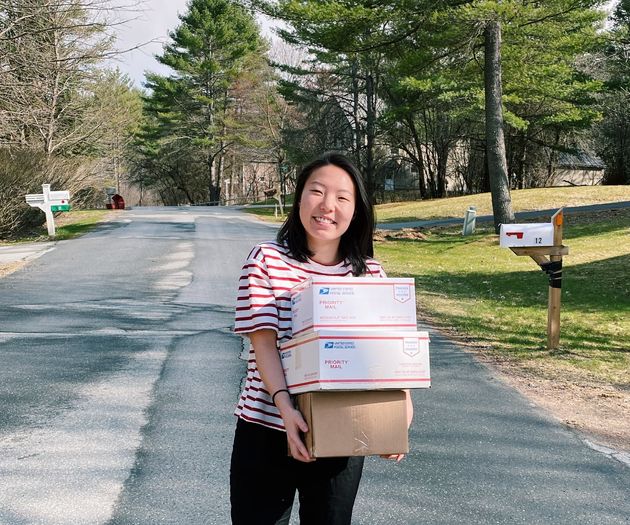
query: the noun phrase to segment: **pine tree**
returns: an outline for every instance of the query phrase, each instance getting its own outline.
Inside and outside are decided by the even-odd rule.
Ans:
[[[205,201],[215,203],[220,199],[223,155],[234,139],[229,134],[228,119],[230,108],[234,103],[231,92],[249,57],[260,50],[262,44],[257,25],[251,13],[235,2],[227,0],[191,0],[187,13],[180,17],[181,23],[170,35],[171,41],[157,60],[174,70],[170,76],[148,75],[146,86],[151,92],[146,98],[145,110],[148,116],[142,137],[145,160],[154,166],[158,159],[164,162],[172,184],[184,194],[186,200],[193,202]],[[205,187],[205,198],[200,198],[201,186]]]
[[[605,71],[607,92],[603,98],[602,103],[604,118],[599,128],[599,153],[606,163],[606,168],[604,181],[608,184],[630,184],[630,21],[630,0],[620,0],[616,7],[612,17],[613,26],[609,43],[605,50]]]

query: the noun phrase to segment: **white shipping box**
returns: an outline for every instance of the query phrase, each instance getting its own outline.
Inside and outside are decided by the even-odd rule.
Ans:
[[[292,333],[294,337],[303,333],[323,329],[373,329],[406,330],[415,331],[417,327],[415,293],[415,286],[413,278],[392,278],[346,277],[340,278],[318,277],[308,279],[291,290],[292,325]]]
[[[500,229],[500,247],[521,247],[554,246],[554,228],[552,223],[532,223],[530,224],[501,224]]]
[[[290,394],[327,390],[365,390],[430,388],[429,337],[427,332],[332,330],[320,330],[313,333],[306,334],[282,344],[280,350],[282,365]]]

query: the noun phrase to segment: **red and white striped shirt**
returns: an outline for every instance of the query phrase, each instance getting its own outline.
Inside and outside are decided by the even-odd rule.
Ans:
[[[352,276],[352,266],[346,262],[331,266],[322,265],[310,260],[304,263],[297,261],[290,255],[287,247],[275,242],[265,242],[254,247],[243,267],[239,283],[235,317],[235,333],[247,334],[262,329],[270,329],[276,331],[278,346],[291,338],[291,308],[290,289],[312,276]],[[235,415],[247,421],[284,431],[284,425],[279,413],[263,383],[258,371],[254,352],[250,345],[245,386],[235,411]],[[372,259],[367,259],[367,275],[377,278],[386,277],[380,263]]]

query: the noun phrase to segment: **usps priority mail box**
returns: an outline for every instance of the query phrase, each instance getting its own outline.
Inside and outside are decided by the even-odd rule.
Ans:
[[[294,337],[300,334],[321,329],[342,329],[346,328],[363,329],[416,330],[417,326],[416,313],[415,286],[413,278],[387,278],[353,277],[334,278],[322,276],[308,279],[291,290],[292,332]]]
[[[346,330],[321,330],[306,334],[282,344],[280,348],[281,360],[289,391],[293,394],[317,391],[336,390],[372,390],[426,388],[430,387],[429,336],[426,331],[368,331]]]
[[[528,224],[501,224],[500,229],[500,247],[546,247],[554,245],[554,229],[552,223],[530,223]]]

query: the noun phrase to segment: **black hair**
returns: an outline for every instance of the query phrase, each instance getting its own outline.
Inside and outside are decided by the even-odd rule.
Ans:
[[[292,208],[277,235],[277,242],[286,244],[295,260],[306,262],[308,257],[314,256],[308,247],[306,233],[299,216],[299,207],[306,181],[316,169],[329,165],[333,165],[342,169],[349,175],[353,182],[355,190],[355,213],[347,230],[341,237],[339,247],[340,257],[352,265],[352,272],[354,276],[364,275],[367,270],[366,259],[373,256],[373,236],[375,225],[375,217],[372,204],[366,190],[362,175],[352,162],[343,155],[335,152],[327,152],[304,166],[297,177],[295,195]]]

